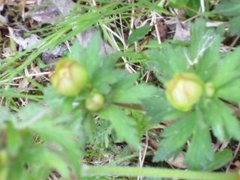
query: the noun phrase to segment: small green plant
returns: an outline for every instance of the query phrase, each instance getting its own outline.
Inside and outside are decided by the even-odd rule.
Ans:
[[[240,97],[238,92],[240,80],[240,75],[238,71],[240,64],[239,58],[240,50],[238,49],[225,55],[220,54],[219,48],[221,40],[221,33],[216,33],[220,30],[211,29],[207,29],[203,20],[199,20],[192,26],[191,33],[191,39],[189,43],[186,47],[176,46],[173,44],[164,44],[159,48],[151,49],[149,56],[149,67],[154,71],[160,82],[164,84],[166,89],[166,94],[163,90],[159,95],[159,98],[148,100],[144,106],[146,110],[152,118],[152,122],[162,122],[174,119],[174,122],[165,129],[161,136],[162,138],[159,148],[155,154],[154,161],[161,161],[166,160],[172,157],[176,157],[189,140],[191,143],[187,150],[185,157],[185,162],[189,168],[196,170],[212,170],[217,169],[229,162],[231,158],[231,154],[229,150],[220,151],[215,153],[212,148],[211,142],[210,129],[219,141],[223,142],[232,138],[239,141],[240,139],[240,125],[232,109],[228,106],[228,102],[236,103],[240,104]],[[155,107],[154,109],[147,107]]]
[[[90,44],[88,49],[84,49],[77,42],[73,45],[71,54],[57,62],[56,67],[51,79],[52,87],[45,89],[43,104],[48,108],[46,110],[41,104],[35,104],[22,109],[14,116],[10,117],[11,112],[6,112],[1,126],[3,134],[1,142],[5,143],[0,154],[3,169],[0,173],[3,180],[11,179],[36,177],[41,174],[41,178],[47,178],[52,171],[56,170],[65,178],[74,177],[79,178],[81,167],[81,150],[85,144],[91,142],[96,133],[96,128],[95,117],[99,116],[101,121],[108,121],[116,136],[117,141],[125,141],[137,150],[140,148],[140,138],[136,127],[136,123],[134,119],[128,115],[128,105],[136,104],[140,105],[143,99],[150,97],[158,90],[153,86],[142,83],[136,86],[135,83],[139,74],[129,74],[125,70],[115,69],[115,64],[118,57],[103,57],[99,55],[100,43],[100,35],[96,33]],[[62,155],[61,150],[68,152],[66,155]],[[39,140],[34,141],[33,137],[38,137]],[[67,168],[70,167],[71,171]]]

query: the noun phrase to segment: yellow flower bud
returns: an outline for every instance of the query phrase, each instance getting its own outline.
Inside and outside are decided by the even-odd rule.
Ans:
[[[55,71],[54,72],[51,78],[51,83],[54,89],[58,94],[66,96],[74,96],[78,95],[79,92],[86,87],[88,81],[88,77],[86,69],[80,64],[76,61],[72,59],[66,58],[63,59],[57,62]]]
[[[85,104],[86,109],[88,109],[90,111],[97,111],[101,109],[103,107],[104,103],[104,99],[103,95],[102,95],[98,93],[95,92],[91,93],[89,97],[86,99]]]
[[[206,96],[211,98],[212,97],[214,96],[215,92],[216,91],[214,86],[213,83],[209,82],[208,81],[205,85],[205,92]]]
[[[196,75],[192,73],[182,73],[175,75],[166,85],[166,95],[168,100],[172,106],[181,111],[182,111],[186,112],[191,110],[194,104],[196,104],[201,96],[203,92],[203,83],[200,78]]]

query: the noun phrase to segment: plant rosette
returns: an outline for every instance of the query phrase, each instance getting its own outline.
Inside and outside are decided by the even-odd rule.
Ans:
[[[191,110],[194,105],[198,102],[203,92],[203,83],[199,77],[193,73],[180,73],[176,75],[171,79],[171,80],[166,83],[166,95],[169,102],[172,106],[181,111],[182,111],[186,112]]]
[[[68,58],[64,58],[57,62],[55,71],[54,72],[51,78],[51,83],[55,92],[61,95],[68,96],[75,96],[79,94],[79,92],[85,88],[87,84],[88,80],[88,75],[86,69],[80,64],[76,61],[72,59]]]

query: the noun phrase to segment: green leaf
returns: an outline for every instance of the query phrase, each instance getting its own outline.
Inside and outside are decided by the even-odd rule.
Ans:
[[[45,142],[52,142],[56,143],[62,147],[63,149],[64,147],[64,152],[66,153],[67,157],[73,166],[77,176],[80,174],[80,167],[81,153],[79,145],[74,138],[74,132],[71,131],[59,126],[54,125],[54,124],[47,121],[40,121],[42,122],[35,123],[33,127],[32,126],[33,131],[37,133]]]
[[[178,73],[183,72],[187,70],[187,64],[186,51],[187,50],[182,47],[178,47],[172,46],[168,44],[164,44],[161,49],[152,49],[149,53],[149,60],[148,65],[150,69],[154,71],[155,74],[158,78],[163,83],[167,80],[168,80],[173,76]]]
[[[123,111],[116,106],[112,105],[110,106],[102,111],[101,110],[100,116],[105,119],[110,121],[112,125],[112,126],[116,132],[118,138],[125,140],[128,144],[136,148],[137,149],[139,149],[139,140],[137,134],[135,123],[135,121],[124,113],[124,111]]]
[[[214,102],[209,103],[206,108],[205,110],[205,114],[206,120],[211,127],[212,127],[213,133],[221,142],[223,142],[229,139],[229,136],[227,132],[226,131],[223,119],[220,113],[215,113],[218,112],[220,107],[219,106],[216,101],[212,101]]]
[[[152,11],[157,12],[155,13],[170,15],[169,11],[166,10],[164,6],[163,8],[163,2],[155,1],[157,2],[148,1],[144,0],[142,1],[138,1],[138,3],[134,4],[135,8],[137,6],[140,8],[145,7],[143,8],[148,8],[149,12]]]
[[[90,143],[93,143],[94,142],[94,138],[96,135],[97,130],[96,123],[94,121],[92,116],[88,114],[84,119],[83,124],[83,125],[85,132],[84,132],[87,137],[88,137]]]
[[[61,173],[62,177],[68,179],[70,176],[70,171],[68,165],[63,159],[60,154],[50,151],[46,148],[36,147],[38,148],[32,148],[29,152],[28,150],[28,154],[31,158],[28,159],[31,167],[31,163],[33,163],[33,167],[34,169],[34,165],[38,165],[36,170],[38,171],[37,174],[40,175],[43,170],[43,169],[47,168],[49,172],[49,174],[51,169],[55,169],[59,172]]]
[[[199,10],[201,6],[200,5],[200,1],[193,0],[189,0],[188,5],[187,3],[188,8],[186,8],[187,14],[187,15],[191,16],[194,16],[199,13]],[[208,4],[208,1],[205,1],[204,5],[205,3],[205,7],[207,11]]]
[[[115,91],[114,95],[112,98],[113,102],[122,103],[127,103],[140,104],[142,99],[148,98],[152,96],[156,93],[158,89],[156,87],[145,84],[140,84],[129,88],[123,89],[124,88],[117,90],[119,91]]]
[[[217,152],[214,156],[214,160],[210,163],[206,169],[210,171],[216,170],[224,166],[232,160],[232,151],[227,149],[224,150],[219,152]]]
[[[240,58],[239,60],[240,52],[240,47],[233,52],[228,53],[225,57],[224,60],[219,63],[217,67],[216,65],[217,70],[216,71],[211,79],[211,82],[217,87],[219,87],[229,82],[235,78],[240,77],[239,69],[240,65]]]
[[[240,35],[240,24],[239,26],[240,22],[240,16],[236,16],[238,17],[232,18],[229,22],[229,26],[231,34],[232,35]]]
[[[169,65],[168,61],[167,60],[167,55],[164,54],[164,50],[161,50],[159,49],[154,48],[150,50],[148,60],[149,58],[149,62],[147,64],[149,69],[152,70],[160,82],[164,83],[165,81],[169,79],[175,74]]]
[[[18,128],[32,127],[34,123],[40,120],[44,117],[48,115],[50,110],[48,109],[50,108],[45,107],[40,104],[33,103],[29,103],[29,105],[20,109],[17,115],[17,117],[20,119],[14,123],[17,125],[14,125]],[[39,110],[40,108],[41,110],[41,111]]]
[[[240,95],[239,91],[240,85],[240,79],[238,79],[228,83],[220,88],[217,92],[217,96],[226,100],[240,104]]]
[[[211,42],[208,42],[208,45],[205,44],[205,45],[201,47],[202,53],[199,58],[199,62],[196,67],[197,74],[201,77],[204,82],[209,81],[209,80],[215,71],[216,69],[216,64],[219,63],[220,55],[219,51],[221,40],[220,36],[215,32],[215,34],[210,33],[205,34],[203,38],[204,39],[206,40],[207,38],[211,40]],[[205,50],[202,48],[206,48]],[[202,40],[201,42],[203,42]]]
[[[174,8],[179,7],[187,6],[187,4],[188,4],[190,0],[168,0],[170,5],[171,6],[176,7]]]
[[[121,89],[127,89],[133,87],[137,81],[137,80],[139,76],[139,74],[137,73],[133,74],[125,74],[125,77],[114,86],[114,91],[116,91],[117,93],[118,90],[121,91]]]
[[[87,70],[90,77],[90,80],[93,76],[93,73],[97,70],[102,62],[102,58],[100,56],[100,47],[101,41],[100,35],[99,33],[95,33],[89,43],[87,48],[83,48],[77,41],[75,42],[71,49],[71,53],[68,54],[68,57],[78,60]]]
[[[203,119],[198,119],[198,125],[193,135],[190,147],[187,152],[184,160],[186,164],[191,168],[189,169],[198,170],[206,170],[206,168],[209,164],[209,163],[213,161],[214,157],[214,154],[211,143],[211,139],[208,127],[206,126],[202,120]]]
[[[216,31],[218,30],[211,29],[207,29],[206,26],[206,22],[201,19],[196,21],[196,23],[192,24],[191,29],[191,41],[189,51],[190,55],[186,58],[193,64],[197,64],[196,68],[199,73],[203,79],[204,80],[208,80],[209,78],[213,73],[216,67],[216,63],[220,62],[219,61],[220,56],[219,53],[219,49],[221,40],[220,35],[222,34]]]
[[[152,27],[150,26],[144,26],[137,29],[134,29],[128,39],[127,43],[130,45],[139,40],[143,38],[144,38],[145,35],[150,31]]]
[[[163,160],[167,160],[173,156],[176,156],[187,141],[188,139],[191,135],[196,125],[198,118],[196,113],[190,113],[183,119],[178,119],[172,124],[164,130],[163,135],[162,133],[163,140],[161,140],[159,147],[153,159],[154,162],[163,161]]]
[[[150,116],[150,123],[152,124],[156,124],[167,120],[176,119],[182,116],[183,114],[182,112],[177,110],[170,105],[165,96],[165,95],[164,91],[159,89],[159,90],[156,96],[149,98],[143,100],[142,106],[143,108],[146,112],[148,116],[149,118]]]
[[[208,36],[206,36],[206,23],[203,19],[199,19],[193,24],[191,24],[191,30],[190,51],[190,59],[192,60],[198,57],[199,51],[200,50],[203,48],[205,48],[203,45],[204,42],[203,39],[204,36],[206,40]]]
[[[100,49],[101,41],[101,37],[99,33],[95,33],[92,38],[92,39],[89,43],[87,49],[85,49],[86,53],[87,53],[87,57],[86,58],[82,60],[86,66],[90,75],[97,70],[102,62],[102,60],[100,56]]]
[[[81,56],[82,56],[80,49],[81,51],[82,47],[78,41],[75,41],[71,47],[70,48],[70,54],[69,52],[68,57],[73,59],[79,61],[81,60]]]
[[[97,77],[92,80],[92,86],[99,92],[105,94],[109,94],[112,88],[111,85],[112,85],[123,79],[127,74],[126,71],[118,70],[109,70],[106,68],[102,68],[94,74],[94,77]]]
[[[194,16],[198,13],[200,6],[200,2],[195,0],[168,0],[169,2],[170,7],[177,8],[184,10],[185,10],[188,16]]]
[[[208,109],[206,112],[206,118],[210,124],[213,129],[213,132],[216,137],[222,142],[231,138],[233,138],[237,140],[240,140],[240,124],[238,120],[236,118],[232,109],[231,109],[225,104],[221,101],[220,100],[216,100],[209,104]]]
[[[8,123],[7,130],[7,144],[8,152],[12,155],[10,156],[15,156],[17,155],[22,144],[22,141],[20,133],[17,130],[12,123]]]
[[[136,81],[138,77],[138,74],[132,74],[130,75],[129,75],[120,81],[115,85],[114,84],[114,88],[112,92],[112,99],[111,97],[112,102],[123,103],[130,103],[134,104],[134,103],[138,104],[141,103],[141,99],[142,100],[149,97],[153,95],[158,91],[156,87],[148,85],[143,83],[138,85],[135,85]]]
[[[185,51],[186,49],[182,47],[174,47],[174,48],[170,46],[166,46],[166,49],[164,49],[166,56],[165,61],[169,61],[168,62],[171,68],[175,74],[178,73],[182,72],[187,70],[187,60],[185,55]]]
[[[240,17],[239,19],[240,13],[240,5],[238,0],[223,0],[216,6],[215,10],[219,13],[224,16],[229,17],[230,21],[229,20],[230,31],[232,35],[240,35],[239,25],[240,21]]]
[[[27,117],[29,116],[29,118],[34,117],[34,114],[39,114],[43,113],[38,111],[40,107],[42,111],[45,111],[45,115],[49,114],[48,113],[48,111],[52,112],[56,110],[59,116],[59,119],[63,119],[64,117],[66,120],[67,115],[69,115],[72,111],[72,107],[73,109],[72,103],[75,97],[67,97],[56,94],[52,87],[51,86],[44,88],[44,103],[46,103],[48,107],[44,106],[40,104],[36,105],[37,104],[32,104],[32,105],[25,108],[18,113],[21,113],[22,115],[22,119],[28,119]],[[61,111],[58,110],[61,109]],[[33,115],[29,115],[31,114],[33,114]]]
[[[221,116],[222,116],[226,130],[231,137],[239,141],[240,141],[240,123],[236,117],[234,116],[233,111],[233,110],[226,106],[223,102],[219,101],[219,103],[218,103],[220,108],[219,108]]]
[[[221,0],[221,1],[216,7],[216,11],[221,14],[227,16],[236,16],[240,15],[240,5],[238,0]]]
[[[130,113],[131,111],[131,117],[135,120],[136,124],[136,127],[139,139],[140,138],[142,138],[146,131],[152,128],[151,124],[149,123],[149,119],[144,112],[140,111],[131,110]]]

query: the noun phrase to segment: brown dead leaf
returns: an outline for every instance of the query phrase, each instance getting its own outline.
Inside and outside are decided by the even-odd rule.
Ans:
[[[190,31],[188,26],[187,25],[187,24],[182,23],[177,20],[176,23],[176,28],[174,36],[174,40],[184,41],[188,41],[190,38]]]
[[[167,161],[170,165],[175,167],[185,169],[186,167],[186,165],[184,163],[184,153],[182,152],[178,155],[179,156],[174,159],[172,158]]]
[[[41,38],[35,34],[33,34],[29,37],[27,38],[23,38],[23,34],[18,30],[14,30],[14,29],[9,27],[8,30],[9,30],[9,34],[10,38],[16,42],[22,49],[26,49],[40,42],[41,40]]]

